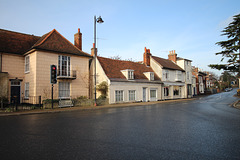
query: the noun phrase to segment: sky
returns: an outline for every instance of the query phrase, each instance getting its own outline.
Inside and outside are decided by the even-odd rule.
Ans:
[[[82,35],[83,47],[83,51],[90,54],[93,45],[94,21],[94,16],[101,16],[104,21],[102,24],[97,24],[97,41],[98,55],[105,57],[119,56],[123,59],[131,59],[135,61],[142,61],[145,46],[150,50],[152,55],[164,58],[168,58],[169,51],[176,50],[177,55],[183,58],[192,60],[192,65],[200,68],[205,71],[211,71],[220,76],[222,71],[213,70],[208,67],[209,64],[217,64],[221,63],[221,55],[216,56],[215,53],[222,51],[221,47],[217,46],[215,43],[223,40],[227,40],[225,36],[221,36],[221,32],[232,20],[232,16],[240,13],[240,0],[143,0],[62,0],[0,0],[0,28],[2,29],[41,36],[55,29],[72,43],[74,42],[74,34],[80,29]]]

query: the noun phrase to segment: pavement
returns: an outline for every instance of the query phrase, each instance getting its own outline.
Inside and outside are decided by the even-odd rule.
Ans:
[[[24,115],[33,114],[35,114],[51,113],[62,112],[73,111],[77,111],[81,110],[82,111],[91,110],[95,110],[107,108],[115,108],[128,107],[141,106],[146,105],[150,105],[162,103],[177,102],[187,101],[194,100],[201,97],[205,96],[207,95],[201,95],[192,98],[184,99],[165,100],[163,101],[145,102],[127,103],[111,104],[99,106],[84,106],[66,107],[62,108],[46,109],[42,109],[26,110],[22,110],[11,112],[5,112],[4,110],[0,110],[0,117],[3,116]],[[232,106],[238,109],[240,109],[240,100],[238,100],[232,104]]]
[[[233,105],[233,107],[240,109],[240,100],[236,101]]]
[[[0,110],[0,117],[3,116],[23,115],[34,114],[52,113],[60,112],[75,111],[80,110],[84,111],[89,110],[95,110],[107,108],[114,108],[129,107],[136,106],[151,105],[155,104],[164,103],[175,102],[188,101],[196,99],[197,98],[190,98],[186,99],[178,99],[161,101],[147,102],[126,103],[116,104],[112,104],[100,106],[83,106],[69,107],[61,108],[47,109],[43,109],[25,110],[21,110],[13,112],[6,112],[2,110],[1,112]]]

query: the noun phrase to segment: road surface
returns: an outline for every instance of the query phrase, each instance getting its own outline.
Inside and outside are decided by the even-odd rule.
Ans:
[[[233,97],[237,90],[232,91],[203,97],[192,100],[184,100],[180,102],[170,101],[153,105],[103,109],[90,111],[81,111],[25,115],[0,117],[0,159],[35,159],[57,159],[66,159],[70,160],[79,159],[144,159],[181,159],[185,160],[190,159],[214,159],[218,160],[225,159],[240,159],[240,110],[231,107],[231,104],[239,98]]]

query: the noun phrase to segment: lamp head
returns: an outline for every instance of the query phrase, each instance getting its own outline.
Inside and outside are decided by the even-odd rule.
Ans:
[[[100,15],[97,19],[97,23],[103,23],[104,22],[101,17]]]

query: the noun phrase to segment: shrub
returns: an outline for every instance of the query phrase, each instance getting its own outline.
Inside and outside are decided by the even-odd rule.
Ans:
[[[43,99],[43,104],[47,104],[52,103],[52,99],[45,99],[44,101]],[[59,99],[53,99],[53,103],[58,103],[59,101]]]
[[[100,92],[101,92],[101,95],[106,97],[107,96],[108,88],[108,83],[105,81],[101,82],[99,85],[98,84],[96,89]]]

